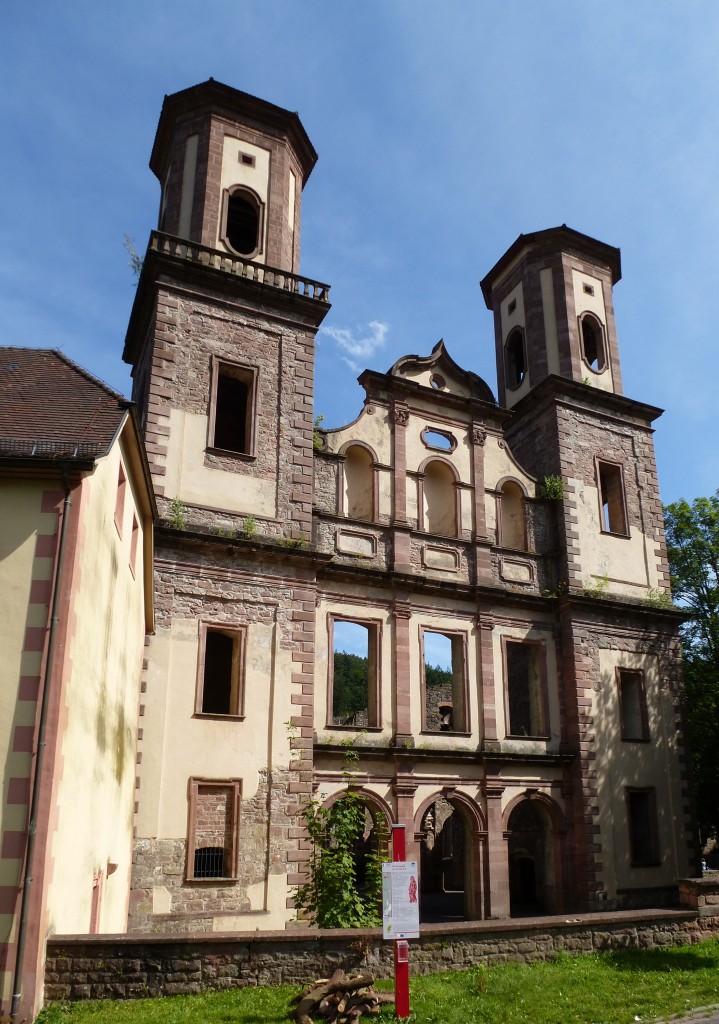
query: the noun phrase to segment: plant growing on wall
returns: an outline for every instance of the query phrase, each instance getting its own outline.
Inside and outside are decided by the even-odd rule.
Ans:
[[[296,889],[295,906],[311,922],[322,928],[370,927],[381,924],[380,906],[382,881],[381,864],[386,855],[387,837],[383,822],[374,823],[371,835],[372,847],[364,857],[359,855],[367,825],[367,805],[361,796],[349,790],[329,807],[325,807],[317,800],[309,801],[302,814],[313,851],[308,866],[308,881]],[[357,760],[356,752],[347,751],[345,766]]]
[[[315,417],[313,427],[313,449],[316,451],[321,451],[324,446],[324,442],[322,433],[320,429],[321,425],[325,418],[324,415],[320,414]]]
[[[175,498],[170,503],[168,517],[171,525],[177,529],[182,530],[186,529],[186,516],[187,510],[181,499]]]
[[[553,501],[561,501],[564,495],[564,486],[561,476],[555,475],[546,475],[540,486],[540,496],[546,500]]]

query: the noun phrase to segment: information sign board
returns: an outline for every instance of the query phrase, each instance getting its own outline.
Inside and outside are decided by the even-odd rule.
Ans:
[[[419,937],[418,863],[402,861],[382,864],[383,932],[384,939],[406,939]]]

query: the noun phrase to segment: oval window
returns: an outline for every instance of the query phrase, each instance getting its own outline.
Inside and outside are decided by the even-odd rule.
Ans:
[[[590,368],[596,372],[601,372],[605,367],[605,357],[601,323],[593,316],[585,315],[581,321],[582,347],[583,358]]]
[[[225,237],[228,244],[236,253],[245,256],[252,256],[258,249],[258,241],[260,221],[260,212],[256,203],[249,197],[248,193],[238,191],[228,196],[227,204]]]
[[[427,427],[421,432],[421,439],[426,447],[449,452],[454,451],[457,445],[456,439],[451,433]]]
[[[519,387],[524,381],[526,374],[526,361],[523,330],[518,327],[513,329],[509,335],[505,344],[506,376],[507,386],[513,390]]]

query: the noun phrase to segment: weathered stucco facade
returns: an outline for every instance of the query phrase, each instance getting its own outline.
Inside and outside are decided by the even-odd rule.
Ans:
[[[665,904],[675,899],[677,878],[692,871],[694,850],[681,723],[677,615],[671,608],[652,436],[659,410],[624,397],[611,294],[620,273],[619,250],[563,227],[520,237],[481,283],[494,317],[499,403],[484,380],[456,365],[441,342],[427,356],[405,356],[386,373],[364,371],[365,404],[354,422],[334,431],[313,430],[314,337],[328,308],[329,287],[298,275],[301,190],[317,157],[296,115],[210,81],[166,98],[150,163],[163,188],[159,229],[152,234],[125,343],[160,513],[156,566],[157,629],[148,646],[140,721],[135,857],[129,929],[180,932],[282,928],[293,919],[292,894],[308,855],[299,812],[313,792],[334,800],[347,786],[342,759],[348,745],[359,753],[352,783],[368,800],[368,844],[378,818],[406,825],[410,855],[420,861],[424,919],[468,919]],[[351,686],[343,673],[348,662],[360,673]]]
[[[0,522],[0,588],[3,596],[0,635],[3,663],[0,691],[0,761],[3,765],[0,824],[0,1013],[31,1020],[41,1003],[45,936],[60,932],[99,933],[126,929],[132,854],[139,688],[145,633],[152,629],[152,540],[154,507],[137,423],[127,401],[53,350],[0,349]]]

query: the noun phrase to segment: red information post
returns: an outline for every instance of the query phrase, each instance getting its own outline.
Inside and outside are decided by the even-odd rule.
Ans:
[[[409,980],[409,942],[403,939],[394,939],[395,995],[395,1017],[400,1019],[409,1017],[410,1011]],[[392,825],[392,856],[393,862],[404,862],[406,853],[404,825]]]

